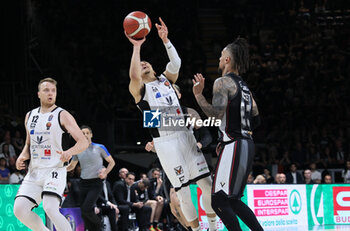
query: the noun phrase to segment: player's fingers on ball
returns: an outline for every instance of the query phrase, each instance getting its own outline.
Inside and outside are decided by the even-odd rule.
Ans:
[[[195,84],[196,82],[193,78],[192,81],[195,86]]]

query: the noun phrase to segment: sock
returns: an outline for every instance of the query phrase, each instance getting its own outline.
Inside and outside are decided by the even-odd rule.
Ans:
[[[153,226],[155,229],[158,225],[158,221],[155,221],[154,219]]]
[[[199,225],[198,227],[194,228],[192,228],[192,231],[201,231],[201,229]]]
[[[208,217],[209,229],[209,231],[216,231],[217,229],[217,224],[216,217]]]

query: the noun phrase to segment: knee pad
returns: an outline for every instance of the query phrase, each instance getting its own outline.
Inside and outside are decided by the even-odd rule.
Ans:
[[[190,190],[188,185],[187,187],[181,188],[177,193],[180,203],[181,209],[187,221],[190,222],[195,221],[193,220],[197,219],[197,213],[194,206],[192,202]]]
[[[202,200],[203,206],[206,212],[210,214],[215,213],[212,207],[212,203],[211,192],[212,182],[210,177],[209,176],[207,177],[202,179],[197,182],[198,186],[201,188],[202,194]]]

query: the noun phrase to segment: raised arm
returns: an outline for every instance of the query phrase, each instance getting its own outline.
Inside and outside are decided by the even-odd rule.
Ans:
[[[29,159],[30,159],[30,135],[27,129],[27,126],[26,126],[29,116],[29,111],[26,115],[24,123],[24,125],[26,129],[26,138],[24,147],[22,151],[16,161],[16,168],[19,170],[25,169],[25,161]]]
[[[80,153],[87,149],[89,145],[88,141],[77,124],[74,118],[70,113],[66,111],[62,111],[60,114],[60,118],[61,124],[74,139],[76,143],[74,146],[69,149],[65,151],[57,151],[58,154],[61,154],[61,161],[65,162],[69,160],[72,156]]]
[[[213,90],[213,95],[212,104],[209,104],[205,98],[202,94],[204,87],[204,82],[205,80],[201,74],[195,74],[195,80],[193,80],[193,92],[195,96],[196,100],[205,114],[209,117],[213,117],[216,119],[222,119],[227,107],[228,99],[229,95],[234,95],[237,91],[237,87],[235,83],[230,79],[226,77],[222,77],[217,79],[214,83]]]
[[[177,80],[178,76],[181,65],[181,60],[174,46],[170,41],[168,38],[168,31],[167,27],[164,22],[160,17],[159,19],[161,25],[160,25],[156,23],[155,25],[158,31],[158,35],[162,40],[167,52],[170,62],[167,64],[166,69],[164,72],[165,76],[174,84]]]
[[[143,38],[142,40],[137,40],[133,39],[130,37],[125,33],[125,34],[128,39],[133,45],[133,51],[131,60],[130,65],[129,73],[130,79],[129,90],[132,95],[134,98],[136,103],[138,103],[141,99],[141,90],[143,86],[141,74],[141,61],[140,54],[141,46],[144,42],[147,39]]]

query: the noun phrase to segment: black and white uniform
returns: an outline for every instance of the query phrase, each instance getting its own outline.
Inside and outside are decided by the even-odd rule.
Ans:
[[[251,122],[252,118],[252,110],[253,102],[250,91],[246,83],[238,76],[231,73],[226,75],[226,77],[230,77],[236,83],[237,87],[236,95],[232,99],[228,101],[227,108],[222,120],[219,130],[220,135],[219,142],[217,149],[218,160],[214,172],[214,177],[212,191],[213,194],[223,191],[225,195],[238,199],[242,196],[246,183],[248,175],[251,169],[255,151],[254,148],[255,148],[252,136]]]
[[[159,128],[150,128],[150,132],[154,142],[155,149],[161,164],[171,183],[176,191],[190,184],[210,175],[209,169],[203,154],[197,147],[195,138],[191,130],[190,130],[185,126],[178,125],[168,126],[164,126],[164,123],[169,124],[170,121],[174,121],[185,120],[184,115],[175,91],[169,81],[164,75],[160,75],[156,80],[145,84],[141,101],[137,105],[142,112],[146,110],[158,110],[162,113],[161,116],[162,126]]]
[[[60,155],[55,151],[63,151],[64,130],[60,123],[60,114],[64,109],[57,107],[50,112],[46,113],[40,113],[40,107],[31,111],[26,125],[30,135],[30,162],[27,175],[25,177],[19,189],[16,197],[25,197],[27,198],[37,205],[39,205],[42,199],[42,194],[54,194],[61,200],[66,184],[66,175],[67,175],[65,163],[60,160]]]

